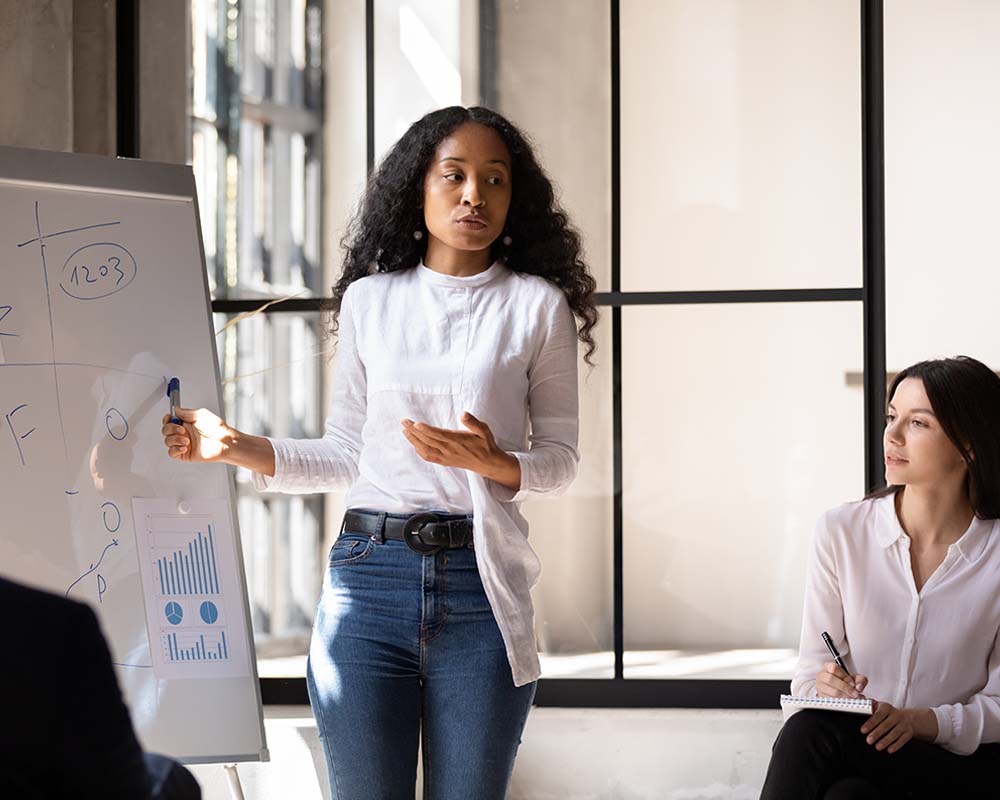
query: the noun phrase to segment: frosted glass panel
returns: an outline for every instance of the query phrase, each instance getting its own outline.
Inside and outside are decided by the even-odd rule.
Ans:
[[[560,201],[581,233],[589,265],[601,291],[611,290],[610,249],[610,168],[611,164],[610,69],[610,13],[608,0],[498,0],[496,37],[498,57],[495,106],[529,134],[545,169],[556,184]]]
[[[580,360],[581,460],[576,480],[563,497],[526,503],[521,509],[530,523],[531,542],[542,560],[542,575],[534,591],[535,625],[544,677],[613,678],[613,632],[612,623],[613,563],[612,559],[613,497],[611,342],[611,315],[608,309],[594,332],[598,344],[597,365],[592,371]]]
[[[998,220],[1000,205],[996,189],[1000,182],[1000,109],[994,101],[1000,88],[1000,5],[966,0],[900,2],[893,0],[885,3],[886,215],[887,368],[892,372],[924,358],[967,353],[1000,370],[1000,341],[995,324],[1000,287]]]
[[[375,0],[375,158],[380,160],[411,124],[430,111],[450,105],[486,105],[511,119],[532,141],[536,154],[557,188],[558,199],[582,236],[586,259],[601,292],[611,289],[610,248],[610,13],[608,0],[497,0],[489,5],[460,0]]]
[[[341,492],[324,495],[279,495],[258,493],[252,486],[252,474],[242,467],[235,472],[248,589],[260,673],[265,676],[303,676],[310,629],[323,578],[326,553],[337,531],[342,511],[338,506],[330,516],[331,500],[340,502]],[[323,336],[328,320],[320,314],[271,314],[253,316],[223,330],[232,317],[215,315],[226,420],[247,433],[280,437],[319,438],[325,413],[320,400],[325,373],[335,366],[329,362],[333,342]]]
[[[857,3],[755,1],[621,0],[621,151],[622,287],[624,291],[860,287],[862,264],[861,222],[860,17]]]
[[[863,396],[861,386],[848,385],[847,373],[861,371],[862,353],[861,303],[792,304],[637,307],[623,309],[623,478],[626,677],[786,678],[790,673],[798,643],[806,559],[816,519],[824,510],[863,494]]]
[[[468,98],[474,104],[478,91],[475,68],[478,51],[478,37],[474,22],[475,4],[449,0],[374,0],[375,72],[375,156],[379,161],[411,124],[429,111],[443,107],[463,104],[463,98]]]

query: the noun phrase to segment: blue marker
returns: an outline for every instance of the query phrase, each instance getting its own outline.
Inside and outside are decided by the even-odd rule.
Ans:
[[[167,391],[167,395],[170,399],[170,423],[180,425],[184,423],[175,415],[175,408],[180,406],[180,383],[179,378],[174,377],[169,380]]]

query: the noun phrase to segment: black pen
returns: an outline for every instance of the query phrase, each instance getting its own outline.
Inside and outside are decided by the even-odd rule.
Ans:
[[[174,377],[169,380],[167,391],[167,395],[170,399],[170,423],[178,425],[183,424],[181,420],[176,416],[175,409],[180,406],[180,383],[179,378]]]
[[[838,666],[846,673],[850,674],[841,656],[837,650],[831,638],[827,632],[823,630],[822,635],[823,640],[828,648]]]

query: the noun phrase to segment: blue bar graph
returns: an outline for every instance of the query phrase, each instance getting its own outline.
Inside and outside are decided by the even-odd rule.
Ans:
[[[160,591],[163,596],[190,595],[216,595],[220,594],[214,544],[214,534],[209,524],[207,536],[201,532],[181,545],[179,549],[174,550],[155,560],[156,569],[160,582]]]
[[[164,642],[165,646],[164,655],[169,662],[204,661],[224,661],[229,659],[228,646],[225,630],[219,631],[177,631],[165,632]]]

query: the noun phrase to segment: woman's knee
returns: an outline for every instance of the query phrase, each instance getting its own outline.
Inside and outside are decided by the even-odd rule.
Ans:
[[[774,754],[786,757],[801,757],[806,754],[820,754],[828,756],[842,745],[843,729],[842,720],[838,719],[839,715],[817,710],[806,709],[796,713],[786,720],[775,743],[773,750]]]
[[[876,785],[867,780],[857,777],[850,777],[838,780],[824,793],[823,800],[881,800],[883,796],[878,789]]]

